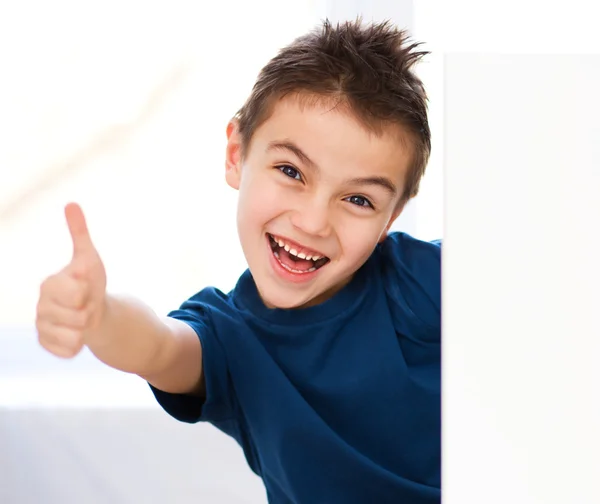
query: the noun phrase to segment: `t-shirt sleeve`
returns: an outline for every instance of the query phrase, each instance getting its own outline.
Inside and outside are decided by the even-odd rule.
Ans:
[[[168,316],[185,322],[195,331],[200,341],[202,349],[202,363],[206,389],[206,399],[184,394],[175,394],[162,391],[150,385],[151,390],[161,407],[170,415],[180,421],[190,423],[205,421],[216,423],[229,419],[232,415],[229,372],[226,355],[210,320],[210,307],[207,303],[202,301],[202,291],[183,303],[180,308],[169,313]]]
[[[404,233],[396,232],[390,233],[381,246],[383,277],[388,298],[399,308],[417,318],[421,323],[433,328],[439,328],[441,316],[441,254],[442,240],[436,240],[431,242],[418,240]]]

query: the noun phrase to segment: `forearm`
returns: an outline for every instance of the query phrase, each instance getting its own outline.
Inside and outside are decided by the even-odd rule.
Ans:
[[[142,375],[151,375],[160,370],[164,365],[161,361],[162,351],[167,345],[171,332],[168,325],[149,307],[136,298],[106,294],[106,303],[103,316],[99,326],[85,333],[85,343],[96,357],[111,367],[127,372]]]
[[[166,392],[204,395],[204,384],[202,372],[202,352],[199,340],[195,332],[184,322],[166,317],[160,317],[150,308],[142,302],[134,298],[107,294],[105,311],[100,324],[96,329],[85,333],[85,342],[95,356],[107,365],[120,370],[138,375],[156,387]]]

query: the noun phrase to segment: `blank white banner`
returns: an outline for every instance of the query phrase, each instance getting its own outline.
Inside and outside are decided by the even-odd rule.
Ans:
[[[600,266],[600,95],[600,55],[517,55],[449,54],[445,61],[445,141],[446,219],[444,253],[444,299],[443,368],[444,400],[443,483],[445,504],[565,503],[590,504],[600,502]]]

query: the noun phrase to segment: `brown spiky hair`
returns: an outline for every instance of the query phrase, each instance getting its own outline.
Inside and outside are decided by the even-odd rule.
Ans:
[[[422,43],[411,42],[408,33],[389,21],[365,24],[359,19],[333,25],[328,21],[309,33],[298,38],[282,49],[261,71],[248,99],[236,116],[242,141],[242,156],[246,152],[255,131],[270,116],[277,101],[291,94],[297,95],[306,105],[324,100],[336,107],[343,107],[372,132],[379,135],[389,126],[399,126],[410,144],[411,160],[400,203],[404,203],[416,195],[430,155],[431,141],[427,113],[427,97],[422,81],[414,74],[413,65],[430,52],[417,50]]]

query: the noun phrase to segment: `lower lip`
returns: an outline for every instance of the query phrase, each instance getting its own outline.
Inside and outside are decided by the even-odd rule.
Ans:
[[[305,273],[295,273],[290,271],[283,267],[279,260],[275,256],[271,247],[270,239],[268,235],[266,235],[268,251],[271,264],[276,274],[284,280],[293,283],[305,283],[315,278],[320,268],[311,272]]]

